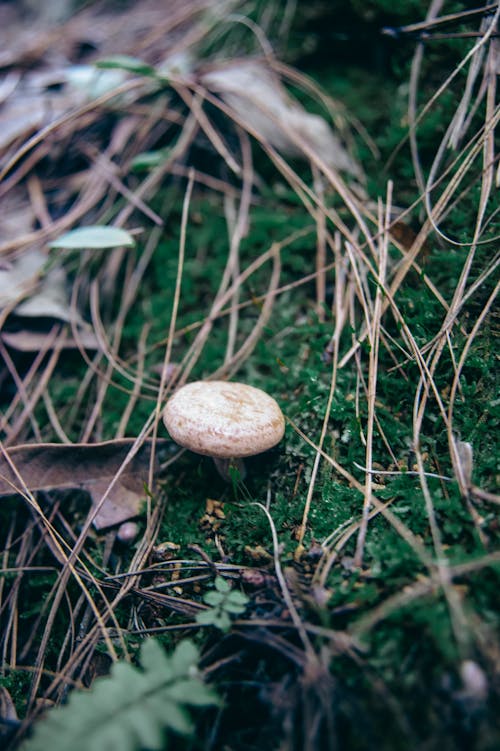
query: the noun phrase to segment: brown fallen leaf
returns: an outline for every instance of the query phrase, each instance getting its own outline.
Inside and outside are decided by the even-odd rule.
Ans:
[[[39,352],[44,349],[53,347],[55,343],[51,332],[39,332],[24,329],[13,332],[5,331],[0,332],[0,338],[8,347],[23,352]],[[66,349],[73,349],[82,348],[88,350],[95,350],[99,349],[99,344],[96,336],[91,330],[85,329],[78,332],[78,340],[68,334],[62,340],[58,337],[57,346]]]
[[[97,508],[106,493],[105,499],[93,520],[94,526],[98,529],[118,524],[140,513],[142,504],[147,494],[145,487],[148,479],[152,442],[148,440],[130,460],[109,492],[109,486],[134,444],[134,439],[121,439],[93,444],[26,444],[8,448],[0,456],[0,497],[22,491],[22,485],[9,463],[14,465],[29,491],[78,488],[83,489],[90,494],[93,508]],[[158,451],[169,442],[157,439],[155,455],[155,475],[158,469]]]
[[[406,223],[400,220],[393,221],[389,229],[391,237],[402,246],[405,251],[409,251],[417,237],[417,233]],[[420,252],[420,257],[426,260],[430,253],[430,247],[428,241],[423,242]]]
[[[68,322],[72,321],[77,325],[81,323],[81,318],[77,311],[72,309],[70,304],[65,271],[57,266],[47,267],[49,259],[47,253],[37,249],[31,249],[21,254],[9,265],[4,264],[0,271],[0,309],[6,308],[15,309],[16,315],[31,318],[48,317]]]
[[[300,140],[321,158],[331,168],[342,170],[359,177],[361,173],[360,167],[347,152],[340,140],[323,117],[307,112],[298,101],[290,95],[278,76],[264,64],[254,59],[238,59],[209,70],[201,75],[201,81],[209,90],[218,94],[236,112],[243,122],[284,155],[296,158],[304,158],[304,153],[296,139]]]
[[[48,347],[98,349],[99,343],[89,325],[85,323],[78,311],[71,306],[69,299],[69,293],[65,271],[57,266],[47,267],[49,259],[46,253],[38,249],[32,249],[20,254],[12,261],[5,259],[0,265],[0,314],[5,308],[8,315],[7,331],[3,326],[0,337],[7,345],[20,351],[29,352],[37,352]],[[52,331],[47,328],[50,320],[71,323],[76,335],[76,340],[68,333],[55,339]],[[16,322],[22,326],[22,330],[15,330]]]
[[[0,215],[0,235],[3,244],[9,241],[14,241],[23,235],[28,234],[32,231],[36,221],[36,216],[26,190],[19,186],[14,186],[11,190],[2,197],[2,211]],[[4,270],[11,265],[8,259],[0,253],[0,270]],[[2,116],[2,128],[3,126],[3,114]]]

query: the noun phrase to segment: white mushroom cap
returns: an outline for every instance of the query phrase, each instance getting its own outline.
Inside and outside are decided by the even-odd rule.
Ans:
[[[139,527],[137,523],[133,521],[126,521],[119,526],[117,533],[117,539],[121,542],[125,544],[129,544],[133,542],[137,537],[139,533]]]
[[[186,385],[178,390],[168,401],[163,414],[163,420],[170,435],[177,443],[197,453],[223,459],[237,459],[263,452],[277,444],[283,437],[285,426],[284,417],[276,401],[262,390],[242,383],[219,381],[197,381]]]

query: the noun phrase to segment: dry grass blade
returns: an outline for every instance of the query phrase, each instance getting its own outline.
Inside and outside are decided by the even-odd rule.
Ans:
[[[366,442],[366,466],[367,470],[363,514],[358,537],[355,556],[356,565],[361,566],[363,558],[363,552],[367,529],[369,511],[371,504],[372,487],[373,437],[375,414],[375,407],[377,388],[377,372],[378,368],[382,303],[382,290],[385,284],[387,266],[388,244],[388,232],[392,200],[392,186],[389,182],[387,193],[387,201],[384,214],[380,206],[379,222],[381,228],[379,262],[377,273],[378,281],[369,336],[370,350],[368,381],[368,416]]]

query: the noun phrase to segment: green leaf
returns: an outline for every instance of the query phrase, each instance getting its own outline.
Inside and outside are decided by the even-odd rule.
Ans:
[[[227,597],[226,602],[235,605],[239,605],[245,608],[249,602],[249,598],[243,593],[239,591],[235,590],[229,593]]]
[[[144,712],[143,707],[138,707],[130,710],[127,715],[127,721],[128,729],[123,729],[123,733],[129,740],[132,740],[131,751],[136,745],[132,739],[135,737],[140,741],[141,745],[145,746],[149,749],[162,749],[164,739],[162,729],[159,725],[149,722],[148,712]]]
[[[135,241],[129,232],[120,228],[105,226],[88,226],[76,229],[66,233],[50,244],[50,248],[81,249],[104,249],[118,247],[134,247]]]
[[[217,698],[214,692],[208,687],[200,681],[195,683],[191,680],[178,681],[169,688],[169,696],[177,702],[188,704],[191,706],[205,706],[211,703],[217,703]]]
[[[132,171],[137,172],[143,171],[154,168],[163,164],[173,149],[167,148],[153,151],[144,152],[135,156],[130,163],[130,167]]]
[[[159,751],[165,746],[164,732],[169,729],[186,736],[193,731],[186,705],[202,706],[217,703],[216,695],[203,684],[197,672],[198,652],[192,643],[186,640],[179,644],[171,657],[166,654],[158,642],[151,639],[143,643],[140,653],[141,669],[124,662],[114,663],[110,676],[97,679],[89,692],[75,691],[71,694],[67,705],[55,708],[35,726],[33,735],[22,747],[23,751],[116,751],[138,751],[143,748]]]
[[[187,735],[191,734],[193,730],[193,726],[184,707],[174,701],[170,701],[167,699],[160,700],[160,697],[155,701],[154,697],[150,703],[150,707],[154,707],[155,703],[158,712],[161,712],[168,726],[177,733],[181,735]],[[144,743],[141,743],[141,746],[148,746]]]
[[[153,639],[149,639],[144,642],[140,651],[140,659],[141,665],[145,671],[153,674],[161,672],[163,680],[171,680],[174,676],[173,661],[174,657],[168,657],[158,641]],[[194,663],[197,659],[197,656],[194,656]],[[186,673],[189,666],[186,666]]]
[[[220,592],[212,591],[206,593],[203,598],[204,602],[207,604],[215,607],[221,605],[225,600],[225,595]]]
[[[215,585],[215,589],[219,592],[223,593],[227,593],[231,591],[231,586],[229,582],[225,579],[223,577],[217,576],[214,583]]]
[[[205,611],[201,612],[196,615],[196,621],[201,625],[210,625],[225,631],[229,630],[231,624],[231,620],[228,614],[224,611],[220,609],[210,609]]]
[[[176,676],[191,675],[198,662],[199,658],[198,651],[194,643],[187,639],[185,639],[178,644],[171,658],[171,664]]]
[[[114,55],[96,62],[96,67],[107,69],[116,69],[116,68],[140,75],[152,77],[156,77],[156,72],[153,67],[139,59],[132,56],[124,55]]]
[[[245,610],[248,603],[248,598],[244,593],[232,590],[231,585],[228,581],[218,576],[215,580],[215,589],[206,593],[203,598],[204,602],[212,608],[196,615],[197,622],[203,625],[212,625],[224,631],[230,629],[231,621],[230,615],[236,615],[241,614]]]
[[[217,611],[213,609],[209,609],[196,613],[196,622],[202,625],[214,625],[214,621],[217,616]]]
[[[234,603],[228,599],[224,604],[223,609],[226,613],[237,614],[243,613],[247,606],[236,602]]]
[[[220,611],[215,613],[214,614],[213,625],[223,631],[228,631],[231,626],[231,620],[228,614],[224,611]]]

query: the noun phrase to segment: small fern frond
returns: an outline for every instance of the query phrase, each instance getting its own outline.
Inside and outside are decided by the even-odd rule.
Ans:
[[[192,642],[185,640],[180,643],[171,656],[167,655],[159,643],[152,638],[143,643],[140,652],[141,669],[124,662],[114,663],[109,676],[97,679],[89,691],[73,691],[66,705],[54,709],[35,726],[33,736],[22,747],[22,751],[135,751],[142,748],[159,750],[165,747],[165,730],[169,729],[186,736],[192,732],[192,724],[187,710],[187,706],[204,706],[218,702],[216,696],[202,681],[197,669],[198,651]]]

